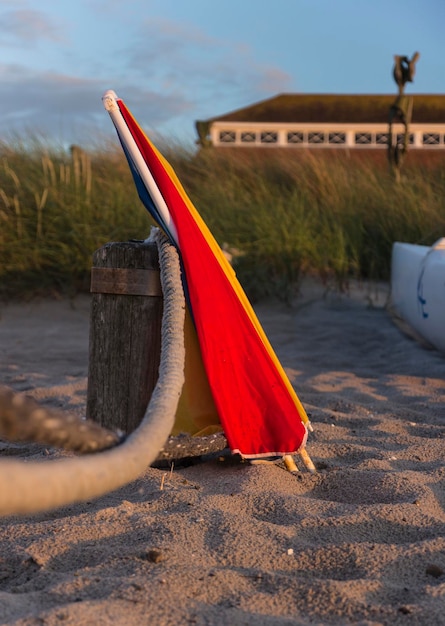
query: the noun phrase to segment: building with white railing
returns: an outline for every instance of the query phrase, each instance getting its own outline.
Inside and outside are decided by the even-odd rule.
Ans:
[[[393,95],[304,95],[282,94],[233,112],[196,123],[200,144],[218,147],[311,148],[323,148],[376,149],[387,148],[388,138],[389,110],[397,98]],[[412,118],[409,127],[409,147],[415,149],[445,150],[445,95],[406,95],[412,99]],[[403,125],[395,123],[392,129],[401,143],[404,130]]]

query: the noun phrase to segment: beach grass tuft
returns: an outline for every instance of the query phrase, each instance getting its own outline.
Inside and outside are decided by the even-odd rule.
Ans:
[[[350,278],[389,280],[392,242],[399,241],[430,244],[445,234],[445,156],[437,152],[410,153],[406,159],[401,183],[397,184],[389,174],[384,152],[313,151],[269,149],[207,149],[197,152],[179,145],[167,145],[163,150],[189,195],[219,243],[233,253],[233,261],[240,281],[253,300],[272,295],[290,303],[304,275],[309,274],[345,290]],[[28,140],[0,144],[0,295],[16,295],[57,293],[70,294],[88,290],[93,251],[108,242],[146,238],[153,222],[140,202],[125,158],[117,146],[103,146],[89,152],[73,145],[70,150],[57,149],[41,142]]]

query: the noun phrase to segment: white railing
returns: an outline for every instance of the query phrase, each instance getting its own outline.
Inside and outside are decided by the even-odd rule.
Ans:
[[[388,144],[388,124],[361,124],[357,125],[347,124],[290,124],[242,123],[216,122],[212,125],[210,135],[213,146],[222,147],[280,147],[303,148],[332,148],[385,149]],[[416,149],[445,149],[445,124],[428,125],[424,124],[413,124],[410,126],[409,141],[410,147]],[[403,126],[393,128],[399,142],[403,141]]]

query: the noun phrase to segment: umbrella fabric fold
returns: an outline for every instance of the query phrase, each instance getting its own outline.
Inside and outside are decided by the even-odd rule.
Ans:
[[[228,261],[186,193],[170,165],[149,140],[121,99],[116,98],[114,112],[111,116],[131,169],[141,200],[155,220],[177,245],[180,252],[190,310],[199,344],[200,354],[213,401],[230,448],[244,457],[250,458],[291,454],[305,447],[309,422],[306,413]],[[144,162],[150,173],[145,175]],[[165,205],[169,215],[165,218]],[[185,384],[194,385],[192,380]]]

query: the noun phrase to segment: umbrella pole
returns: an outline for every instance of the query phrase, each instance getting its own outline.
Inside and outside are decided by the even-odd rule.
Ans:
[[[134,164],[149,192],[155,205],[175,243],[178,244],[178,239],[177,230],[165,201],[138,147],[122,115],[117,102],[117,97],[114,91],[110,90],[104,94],[102,100],[105,108],[108,112],[112,120],[118,134],[130,154]]]

